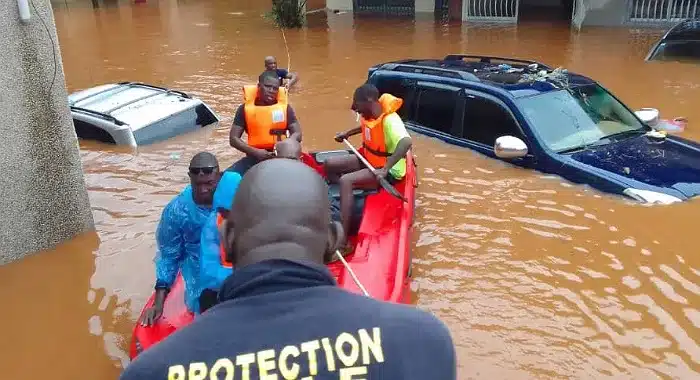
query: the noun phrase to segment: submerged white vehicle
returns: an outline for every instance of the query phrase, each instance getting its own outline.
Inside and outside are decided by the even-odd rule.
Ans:
[[[70,95],[68,99],[75,128],[78,138],[86,140],[95,140],[106,143],[136,147],[162,141],[181,134],[191,132],[219,121],[218,115],[199,99],[191,96],[183,92],[136,82],[123,82],[114,84],[107,84],[76,92]]]

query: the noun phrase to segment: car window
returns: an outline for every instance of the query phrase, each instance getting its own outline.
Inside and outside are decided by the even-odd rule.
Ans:
[[[99,127],[87,122],[74,118],[73,121],[76,134],[79,139],[97,141],[110,144],[114,144],[116,143],[112,135],[111,135],[106,131]]]
[[[561,152],[605,141],[614,135],[625,135],[629,132],[636,132],[643,133],[650,129],[640,122],[633,113],[603,88],[595,84],[550,92],[515,100],[531,122],[531,126],[542,139],[544,144],[552,150]]]
[[[427,88],[419,88],[418,103],[415,120],[419,124],[426,127],[449,134],[452,129],[457,97],[457,91]]]
[[[491,100],[468,94],[465,100],[465,111],[463,121],[463,137],[469,140],[492,146],[497,138],[503,136],[508,135],[517,137],[525,141],[525,139],[516,122],[510,113],[499,104]]]
[[[173,115],[153,124],[141,128],[134,131],[134,136],[138,145],[143,145],[170,138],[183,133],[186,133],[199,128],[204,127],[217,121],[215,115],[206,107],[202,103],[195,107],[187,109],[177,114]]]
[[[413,117],[412,112],[414,104],[413,87],[409,85],[408,81],[395,78],[380,78],[373,83],[377,88],[380,94],[388,93],[403,100],[402,106],[397,113],[405,120],[409,120]]]
[[[677,42],[665,42],[661,44],[651,58],[657,60],[694,60],[692,61],[700,60],[700,41],[679,41]]]

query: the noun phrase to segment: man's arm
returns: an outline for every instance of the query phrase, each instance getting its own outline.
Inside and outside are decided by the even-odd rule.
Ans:
[[[383,123],[383,125],[385,132],[385,139],[388,145],[396,142],[394,151],[388,159],[385,168],[388,170],[398,163],[403,158],[405,158],[412,145],[412,140],[401,118],[396,114],[386,116]]]
[[[246,129],[245,112],[244,106],[243,104],[238,107],[236,112],[232,126],[230,130],[229,138],[230,146],[242,152],[247,155],[253,156],[257,153],[257,149],[247,144],[242,138],[243,133]]]
[[[289,87],[293,86],[298,82],[299,78],[298,74],[294,72],[288,72],[286,78],[287,79],[289,80],[289,84],[288,85]]]
[[[156,231],[156,239],[158,251],[155,259],[156,279],[155,289],[159,290],[155,293],[162,293],[163,298],[169,290],[174,282],[184,257],[184,243],[181,226],[181,220],[186,217],[180,209],[179,200],[176,198],[167,205],[162,213],[160,221]]]
[[[283,78],[288,80],[287,87],[290,87],[294,85],[298,82],[299,78],[297,73],[291,72],[290,72],[286,69],[278,69],[278,75],[279,75]]]
[[[287,119],[288,123],[287,127],[290,133],[289,138],[293,138],[297,140],[300,144],[302,140],[302,133],[300,124],[293,109],[291,105],[287,105]]]
[[[390,169],[395,165],[403,158],[405,158],[408,152],[412,146],[412,139],[409,137],[403,137],[398,143],[395,150],[387,160],[385,168]]]

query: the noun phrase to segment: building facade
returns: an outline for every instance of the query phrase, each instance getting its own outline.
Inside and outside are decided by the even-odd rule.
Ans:
[[[460,20],[464,22],[515,23],[528,20],[569,22],[577,28],[588,25],[603,26],[619,26],[666,27],[686,18],[700,18],[700,0],[326,0],[326,7],[331,10],[350,11],[359,14],[383,14],[401,16],[412,16],[418,13],[436,13],[444,17]]]

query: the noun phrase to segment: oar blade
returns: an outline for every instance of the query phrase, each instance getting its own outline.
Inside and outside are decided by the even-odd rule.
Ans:
[[[383,188],[393,196],[403,201],[403,202],[407,202],[407,199],[393,186],[388,182],[386,178],[378,178],[380,186]]]

